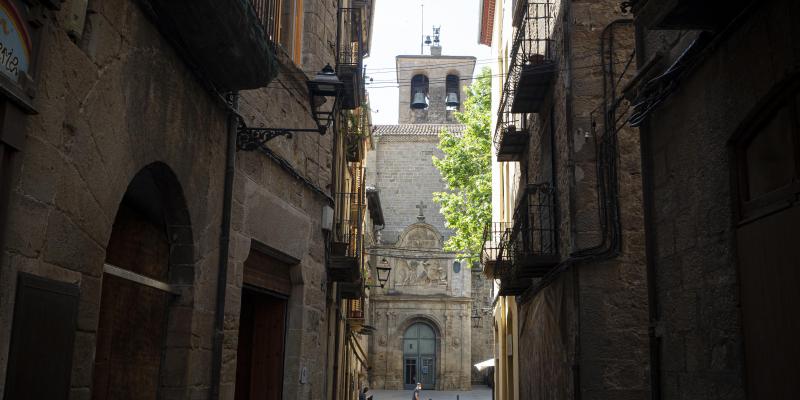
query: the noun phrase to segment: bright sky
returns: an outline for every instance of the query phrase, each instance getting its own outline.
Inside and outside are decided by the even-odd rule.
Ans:
[[[396,84],[395,56],[400,55],[420,55],[421,30],[424,26],[424,35],[431,35],[433,26],[441,26],[440,40],[444,55],[473,56],[477,58],[476,75],[487,64],[490,54],[490,47],[478,44],[479,14],[479,0],[374,0],[376,3],[370,56],[365,59],[367,77],[367,88],[369,92],[373,124],[396,124],[398,120],[398,91]],[[422,19],[420,4],[424,4],[424,25]],[[425,45],[424,54],[430,54],[429,48]],[[369,85],[370,76],[376,82]]]

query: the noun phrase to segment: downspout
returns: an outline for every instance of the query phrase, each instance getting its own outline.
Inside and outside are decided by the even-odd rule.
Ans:
[[[571,1],[567,0],[561,3],[564,9],[563,16],[564,74],[566,129],[568,144],[568,163],[567,167],[569,172],[569,215],[574,216],[576,207],[574,196],[576,190],[573,129],[574,129],[573,114],[574,100],[572,86],[572,73],[571,22]],[[573,398],[577,400],[581,399],[580,374],[580,367],[579,363],[580,357],[580,310],[576,308],[577,312],[575,316],[574,359],[572,364],[573,390]],[[580,301],[579,292],[579,277],[577,273],[577,268],[573,268],[573,291],[573,301],[578,305]],[[576,237],[575,224],[570,225],[570,243],[576,243]]]
[[[224,337],[224,320],[228,265],[231,223],[231,214],[236,150],[237,128],[239,124],[238,109],[239,92],[233,92],[228,95],[227,100],[231,108],[228,114],[227,129],[226,162],[224,181],[222,219],[220,228],[218,273],[216,294],[217,298],[215,312],[212,363],[211,399],[220,399],[223,341]]]
[[[648,122],[639,126],[642,180],[643,210],[645,237],[645,246],[649,320],[648,334],[649,338],[650,373],[650,400],[661,400],[661,339],[658,335],[657,328],[659,321],[655,256],[653,251],[655,228],[653,222],[654,208],[652,160],[651,155],[650,131]],[[638,66],[642,67],[646,62],[644,30],[637,24],[635,28],[635,42]]]

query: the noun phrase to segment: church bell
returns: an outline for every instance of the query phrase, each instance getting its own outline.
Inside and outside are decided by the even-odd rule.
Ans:
[[[449,107],[456,108],[459,106],[459,102],[457,93],[453,92],[449,92],[446,96],[446,106]]]
[[[411,108],[414,109],[425,109],[428,107],[428,103],[425,94],[421,91],[419,91],[414,94],[413,100],[411,104]]]

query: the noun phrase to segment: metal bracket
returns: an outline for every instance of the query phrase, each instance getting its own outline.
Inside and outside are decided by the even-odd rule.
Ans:
[[[322,134],[321,129],[307,128],[296,129],[286,128],[247,128],[242,121],[237,130],[237,149],[245,151],[250,151],[255,150],[264,145],[269,141],[277,137],[284,136],[291,138],[294,133],[311,132]]]

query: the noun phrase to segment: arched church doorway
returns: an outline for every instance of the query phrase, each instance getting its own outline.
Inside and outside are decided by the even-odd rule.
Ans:
[[[403,336],[403,355],[404,387],[411,390],[418,382],[422,384],[423,388],[427,388],[431,389],[435,387],[436,373],[436,336],[432,326],[422,322],[417,322],[407,328]]]

